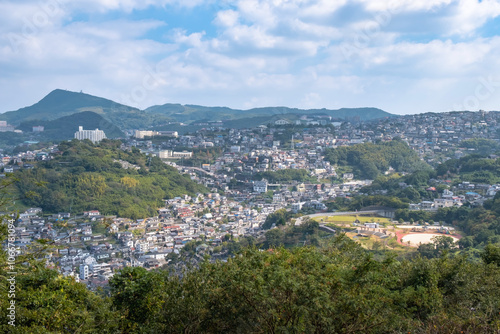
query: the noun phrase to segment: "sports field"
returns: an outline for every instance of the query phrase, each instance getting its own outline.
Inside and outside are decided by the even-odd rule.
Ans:
[[[361,224],[373,222],[381,224],[386,223],[391,223],[391,220],[387,218],[380,217],[356,216],[345,215],[341,215],[339,216],[322,216],[314,218],[314,219],[319,222],[342,223],[353,223],[357,220],[356,219],[360,221]]]
[[[458,241],[458,238],[452,236],[440,234],[418,233],[420,234],[408,234],[401,238],[401,242],[405,244],[409,243],[412,246],[419,246],[417,245],[422,244],[431,243],[432,242],[434,237],[443,236],[447,236],[453,238],[455,242]]]

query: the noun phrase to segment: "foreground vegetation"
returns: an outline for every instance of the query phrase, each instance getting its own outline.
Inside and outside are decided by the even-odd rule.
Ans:
[[[463,332],[484,333],[496,333],[500,328],[500,254],[498,248],[493,247],[483,254],[483,261],[477,263],[469,261],[464,257],[450,257],[445,254],[439,258],[431,259],[419,257],[409,260],[396,260],[390,253],[381,261],[374,260],[371,254],[346,237],[338,236],[324,249],[301,247],[292,249],[278,248],[262,251],[255,248],[247,248],[226,263],[203,263],[199,268],[186,272],[181,276],[171,275],[167,270],[149,271],[142,268],[126,268],[111,279],[109,294],[90,292],[81,284],[59,276],[54,271],[32,261],[29,267],[18,265],[16,305],[16,328],[9,327],[6,323],[7,299],[0,299],[2,324],[0,328],[1,332],[22,333],[32,332],[43,333],[77,332],[82,333],[222,333],[226,332],[259,333],[292,332],[339,333],[457,333]],[[6,289],[6,281],[2,280],[2,289]],[[3,266],[1,275],[7,275]]]

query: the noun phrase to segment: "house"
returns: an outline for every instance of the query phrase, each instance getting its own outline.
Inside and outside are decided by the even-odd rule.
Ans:
[[[304,207],[312,208],[316,210],[326,210],[326,206],[322,203],[318,201],[311,201],[304,204]]]
[[[302,208],[305,202],[295,202],[297,203],[292,203],[291,208],[292,212],[296,213],[300,211]]]
[[[88,235],[92,235],[92,229],[91,225],[86,225],[81,227],[82,231],[82,234],[88,236]]]
[[[434,208],[434,202],[428,201],[422,201],[420,204],[421,211],[422,210],[433,210]]]
[[[26,210],[25,213],[29,215],[35,215],[42,212],[42,209],[40,208],[30,208]]]
[[[91,211],[87,211],[82,214],[86,217],[93,217],[101,215],[99,214],[101,213],[97,210],[93,210]]]
[[[268,183],[267,180],[263,180],[261,181],[254,181],[253,186],[253,188],[254,192],[263,193],[267,192]]]
[[[434,206],[436,209],[448,207],[452,207],[454,204],[454,203],[453,199],[449,198],[442,198],[440,199],[435,199],[434,202]]]

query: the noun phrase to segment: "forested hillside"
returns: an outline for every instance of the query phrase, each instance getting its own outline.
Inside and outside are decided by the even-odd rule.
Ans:
[[[345,147],[340,147],[335,149],[327,148],[325,154],[325,159],[340,166],[347,166],[353,169],[354,174],[358,178],[374,179],[385,172],[391,167],[398,172],[412,172],[417,170],[430,168],[428,165],[420,160],[417,153],[410,148],[404,141],[395,139],[391,141],[378,143],[367,143]]]
[[[94,145],[89,141],[80,141],[74,140],[70,142],[64,142],[59,145],[60,154],[52,160],[44,162],[38,162],[34,169],[20,171],[17,175],[19,179],[16,185],[23,203],[28,206],[40,207],[46,212],[66,212],[79,213],[83,211],[96,209],[105,214],[111,214],[135,219],[155,215],[157,208],[164,206],[163,200],[186,194],[194,194],[198,192],[205,192],[206,188],[194,182],[187,177],[179,174],[177,170],[163,163],[159,158],[146,156],[134,148],[130,151],[124,151],[120,149],[121,141],[104,140],[98,145]],[[125,169],[119,161],[130,163],[132,168]]]
[[[458,177],[460,180],[478,183],[483,183],[492,184],[500,182],[500,158],[494,159],[485,158],[484,156],[476,154],[472,154],[459,159],[451,159],[439,165],[436,170],[438,176],[450,178]]]

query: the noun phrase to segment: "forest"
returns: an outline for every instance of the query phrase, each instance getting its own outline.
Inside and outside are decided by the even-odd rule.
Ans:
[[[395,139],[391,141],[376,143],[367,143],[350,146],[343,146],[336,148],[327,148],[325,152],[325,160],[329,161],[332,165],[345,166],[352,168],[355,177],[359,179],[374,179],[383,174],[391,167],[397,172],[413,172],[419,170],[426,170],[432,168],[420,160],[417,153],[410,148],[406,143],[396,137]]]

